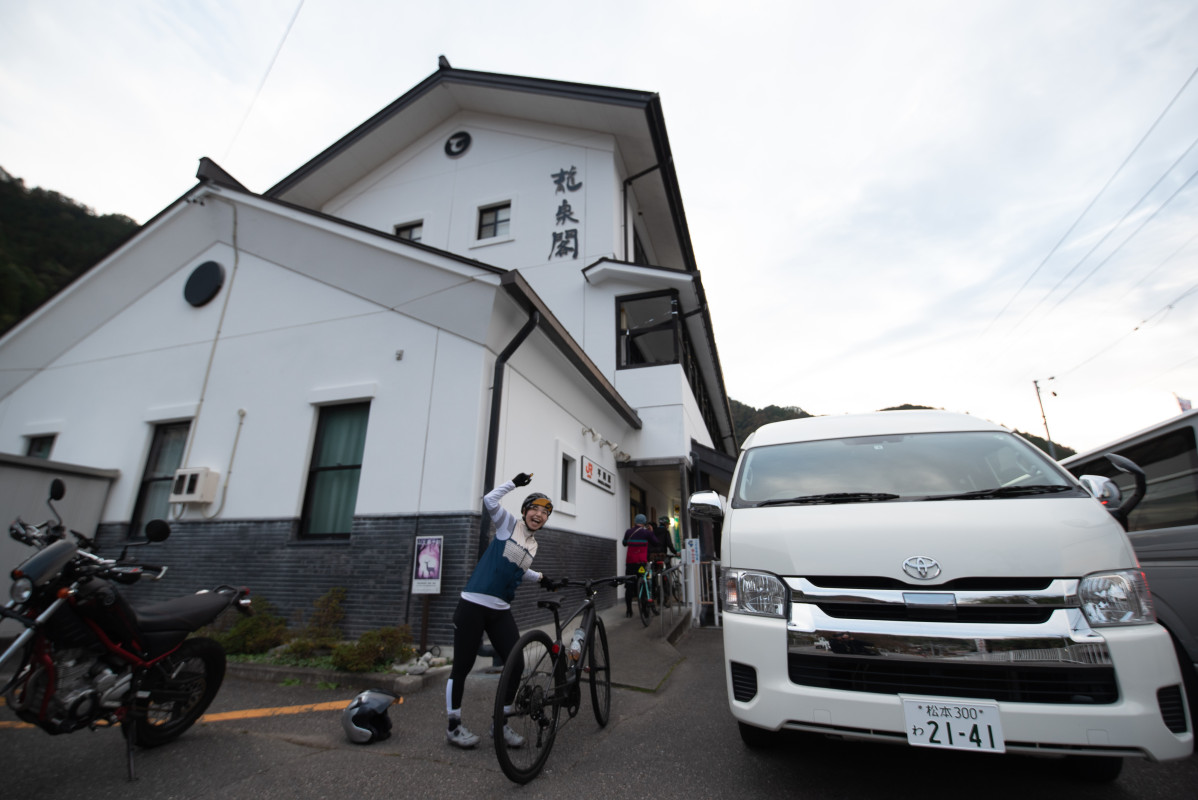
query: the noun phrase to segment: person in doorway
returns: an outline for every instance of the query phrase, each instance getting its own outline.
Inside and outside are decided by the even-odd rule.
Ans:
[[[656,538],[652,527],[647,524],[647,520],[645,514],[636,514],[634,521],[634,525],[626,530],[621,541],[626,548],[626,575],[636,575],[639,569],[643,567],[647,568],[650,545],[655,544]],[[637,591],[637,583],[625,584],[626,616],[632,618],[632,609],[633,599]]]
[[[521,504],[521,517],[516,517],[500,505],[500,500],[518,486],[526,486],[531,482],[532,474],[520,473],[510,481],[498,486],[484,497],[484,506],[496,529],[496,534],[481,557],[465,587],[454,614],[454,659],[451,674],[446,686],[447,741],[452,745],[463,748],[474,748],[481,738],[462,725],[461,708],[465,681],[476,660],[485,632],[499,657],[506,660],[520,635],[510,605],[521,582],[540,582],[545,588],[554,589],[554,582],[530,567],[537,551],[536,533],[542,529],[552,512],[552,503],[546,495],[536,492],[529,494]],[[505,725],[502,733],[509,748],[518,748],[524,744],[524,738]]]
[[[666,560],[669,555],[679,556],[679,551],[675,548],[670,531],[670,520],[668,516],[662,515],[657,520],[657,524],[654,528],[655,542],[656,547],[650,549],[648,556],[650,563],[660,563],[662,571],[667,566]],[[661,598],[663,606],[670,607],[670,595],[667,584],[659,577],[654,588],[655,596]],[[678,580],[676,572],[665,578],[665,580]]]

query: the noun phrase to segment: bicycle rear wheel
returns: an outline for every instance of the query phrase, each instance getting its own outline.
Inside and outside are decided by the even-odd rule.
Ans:
[[[681,571],[676,569],[670,576],[671,595],[676,603],[681,604],[684,602],[684,596]]]
[[[649,585],[645,577],[641,576],[638,581],[637,588],[637,599],[639,615],[644,627],[648,626],[650,621],[651,609],[649,597]]]
[[[590,691],[595,718],[600,727],[605,727],[610,717],[610,688],[611,684],[610,673],[610,663],[606,633],[602,619],[596,616],[594,630],[589,648],[587,667],[589,674]]]
[[[540,773],[552,749],[556,734],[563,693],[556,686],[557,657],[552,652],[553,642],[544,631],[534,630],[526,633],[518,640],[506,662],[498,684],[493,715],[493,739],[497,759],[505,775],[518,784],[528,783]],[[503,732],[506,724],[525,741],[517,746],[511,746]]]

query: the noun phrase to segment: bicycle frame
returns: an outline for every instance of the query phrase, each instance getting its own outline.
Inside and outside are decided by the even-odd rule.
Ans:
[[[605,628],[595,606],[595,597],[603,585],[625,585],[635,576],[616,576],[579,582],[563,580],[554,587],[581,586],[586,594],[583,603],[563,618],[560,598],[546,598],[538,601],[537,606],[551,610],[554,622],[554,636],[541,629],[530,630],[520,637],[505,664],[496,694],[493,719],[494,743],[500,766],[509,778],[518,783],[526,783],[539,774],[552,748],[560,727],[577,715],[582,703],[584,677],[589,681],[592,710],[600,727],[607,725],[610,714],[610,656]],[[577,617],[584,636],[578,658],[572,660],[563,642],[563,633]],[[569,719],[559,719],[563,708]]]

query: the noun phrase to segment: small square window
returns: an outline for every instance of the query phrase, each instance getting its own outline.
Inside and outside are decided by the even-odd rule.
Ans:
[[[56,437],[56,435],[28,436],[26,456],[36,458],[49,459]]]
[[[511,209],[511,202],[481,208],[479,213],[478,232],[477,236],[479,240],[509,235],[510,231]]]
[[[395,234],[398,238],[414,242],[420,242],[422,237],[423,220],[395,226]]]

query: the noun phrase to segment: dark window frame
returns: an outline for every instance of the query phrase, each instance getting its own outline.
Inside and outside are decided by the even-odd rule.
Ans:
[[[321,504],[329,502],[329,498],[322,494],[324,478],[335,473],[344,473],[354,469],[357,474],[353,489],[353,506],[356,508],[366,438],[368,430],[371,402],[367,400],[319,406],[316,429],[305,486],[303,505],[298,528],[298,537],[303,540],[313,540],[346,539],[352,534],[353,508],[351,512],[347,529],[331,531],[312,531],[317,516],[325,517],[328,511]],[[327,436],[335,414],[341,414],[355,409],[362,409],[366,417],[362,428],[360,441],[356,443],[358,461],[354,463],[321,464]]]
[[[680,322],[678,294],[675,290],[661,290],[616,297],[616,319],[615,324],[617,340],[617,369],[628,369],[681,363],[684,344],[681,340],[684,335]],[[627,322],[628,312],[626,306],[663,299],[669,303],[669,309],[662,318],[651,325],[629,328]],[[635,338],[657,335],[665,331],[671,331],[672,353],[665,359],[646,360],[649,349],[634,347]]]
[[[682,314],[678,294],[676,290],[657,290],[628,295],[623,295],[615,297],[616,366],[618,370],[663,366],[674,364],[680,365],[713,441],[720,441],[717,409],[704,381],[702,372]],[[671,319],[643,331],[642,335],[672,326],[674,333],[674,354],[673,359],[630,363],[631,343],[624,340],[627,335],[622,320],[623,308],[625,303],[651,299],[666,296],[671,298]]]
[[[185,438],[190,435],[192,420],[156,423],[153,428],[151,444],[146,460],[127,534],[130,538],[139,538],[146,523],[152,518],[148,514],[147,504],[152,500],[156,489],[160,495],[164,485],[168,496],[174,480],[175,473],[181,465],[184,453],[180,451],[178,461],[171,460],[173,464],[168,471],[163,469],[162,460],[170,444],[175,441],[175,436],[180,434]]]
[[[56,441],[57,434],[28,436],[25,455],[32,458],[49,459]]]
[[[478,211],[478,222],[476,232],[476,238],[480,241],[497,238],[510,235],[511,227],[512,205],[511,200],[480,207]],[[501,215],[506,210],[506,216]]]
[[[422,241],[423,223],[423,219],[394,226],[394,233],[396,237],[407,241],[418,242]]]

